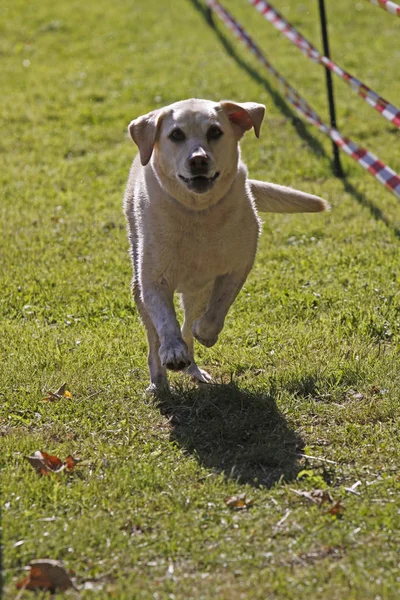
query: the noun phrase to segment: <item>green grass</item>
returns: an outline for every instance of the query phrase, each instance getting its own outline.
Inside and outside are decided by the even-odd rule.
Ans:
[[[16,584],[30,560],[45,557],[62,560],[76,575],[78,583],[97,578],[94,589],[81,591],[84,598],[233,599],[397,599],[400,582],[398,550],[400,541],[399,416],[400,358],[400,211],[398,201],[350,159],[342,157],[347,176],[343,182],[331,176],[331,141],[298,120],[259,65],[219,22],[213,31],[196,3],[180,0],[162,6],[156,0],[38,3],[16,0],[0,8],[1,197],[0,392],[4,598],[16,598]],[[265,102],[268,110],[259,142],[249,133],[241,145],[252,176],[294,186],[324,196],[334,207],[328,215],[266,216],[256,264],[228,319],[218,345],[210,350],[199,348],[200,361],[213,375],[218,385],[197,389],[179,375],[173,375],[173,392],[156,402],[143,395],[148,382],[145,335],[130,297],[130,266],[121,199],[134,149],[125,132],[129,120],[153,108],[190,96]],[[369,4],[337,0],[329,9],[332,55],[343,65],[394,103],[400,98],[398,20]],[[228,6],[255,37],[275,65],[326,119],[324,74],[271,28],[246,2],[234,0]],[[352,93],[344,83],[336,81],[339,128],[400,171],[399,132]],[[39,478],[23,457],[40,449],[64,457],[71,453],[83,459],[73,474]],[[316,4],[290,1],[276,6],[320,47]],[[346,507],[341,519],[293,492],[325,488]],[[74,398],[46,404],[42,397],[66,381]],[[255,502],[247,511],[235,512],[223,500],[241,492]],[[357,495],[345,490],[358,481]]]

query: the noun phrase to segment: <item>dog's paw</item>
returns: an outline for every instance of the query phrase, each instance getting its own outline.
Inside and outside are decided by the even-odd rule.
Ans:
[[[155,376],[151,377],[151,382],[149,386],[145,389],[145,395],[150,395],[157,396],[161,394],[168,393],[170,389],[167,377],[163,374],[158,374]]]
[[[160,359],[163,366],[170,370],[182,370],[186,368],[192,363],[186,343],[182,340],[178,339],[173,343],[162,344],[159,350]]]
[[[219,330],[214,323],[209,322],[205,317],[201,317],[194,322],[192,332],[197,341],[206,347],[212,347],[216,343],[218,339]]]
[[[205,384],[209,384],[213,383],[211,375],[204,370],[199,368],[193,361],[192,363],[184,372],[197,382]]]

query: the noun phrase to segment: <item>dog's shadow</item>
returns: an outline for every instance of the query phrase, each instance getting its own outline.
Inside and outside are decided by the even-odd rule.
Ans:
[[[192,390],[183,390],[166,394],[158,398],[159,407],[163,415],[170,419],[171,437],[184,450],[194,455],[201,464],[207,468],[243,483],[259,486],[270,487],[281,479],[288,481],[295,478],[299,470],[299,453],[303,447],[303,440],[289,425],[277,407],[274,393],[261,393],[239,388],[233,384],[227,385],[208,385]]]

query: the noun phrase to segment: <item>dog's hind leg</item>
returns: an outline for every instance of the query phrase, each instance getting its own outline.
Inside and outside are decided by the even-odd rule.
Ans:
[[[190,355],[192,361],[190,366],[185,369],[185,373],[200,383],[212,383],[212,377],[204,370],[198,367],[194,359],[194,339],[192,331],[194,321],[203,313],[207,305],[211,290],[210,288],[194,294],[181,294],[181,301],[184,311],[184,322],[182,328],[182,336],[188,347]]]
[[[138,282],[134,280],[132,284],[132,293],[141,318],[145,327],[147,336],[149,349],[148,354],[148,364],[150,375],[150,384],[146,391],[154,393],[169,389],[168,381],[165,367],[161,363],[159,355],[160,342],[155,328],[146,310],[142,301]]]

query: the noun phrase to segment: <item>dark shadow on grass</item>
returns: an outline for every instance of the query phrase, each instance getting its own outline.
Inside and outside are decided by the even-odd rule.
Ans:
[[[311,135],[304,123],[290,107],[279,93],[269,84],[268,80],[264,77],[237,53],[235,47],[229,40],[215,25],[213,19],[218,20],[217,16],[213,16],[209,9],[199,0],[190,0],[191,3],[202,16],[210,27],[212,27],[216,36],[226,51],[235,61],[250,77],[265,88],[274,104],[290,122],[296,131],[297,135],[305,142],[310,150],[319,158],[323,157],[329,159],[332,171],[334,174],[334,163],[318,140],[318,139]],[[355,198],[359,204],[367,208],[370,212],[373,218],[384,223],[388,229],[392,231],[398,240],[400,237],[400,229],[391,223],[385,216],[381,209],[368,199],[364,194],[359,191],[349,182],[344,173],[344,177],[339,179],[343,182],[345,192]]]
[[[233,384],[227,385],[208,385],[192,390],[182,390],[166,394],[158,399],[161,412],[170,419],[172,428],[171,438],[188,452],[194,454],[201,464],[208,468],[241,482],[253,485],[270,487],[281,479],[288,481],[296,478],[299,468],[299,454],[304,445],[300,436],[289,427],[284,417],[277,408],[274,396],[267,393],[261,393],[239,388]]]
[[[400,230],[397,226],[390,222],[381,209],[368,199],[367,196],[355,188],[347,179],[343,179],[343,185],[345,192],[352,196],[360,205],[367,208],[374,219],[383,223],[395,236],[400,241]]]

